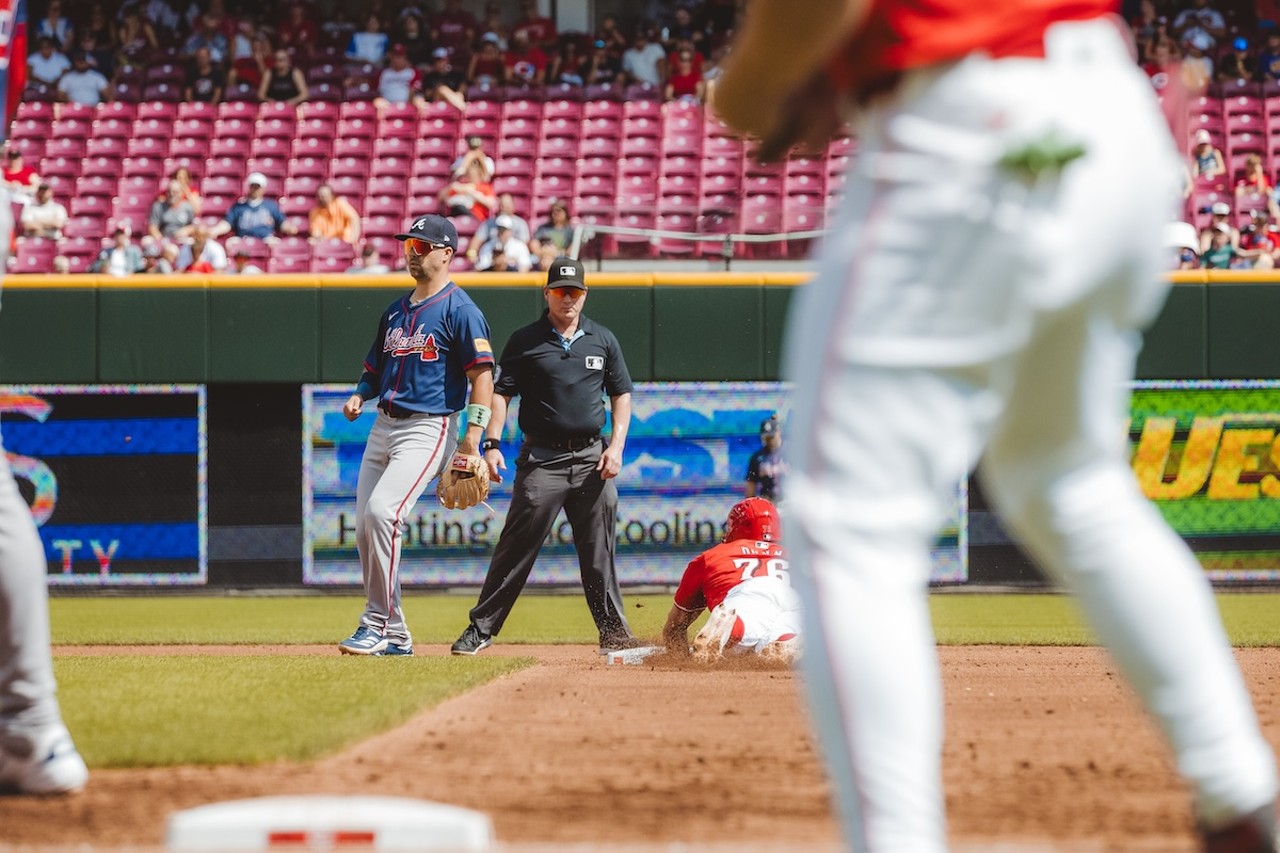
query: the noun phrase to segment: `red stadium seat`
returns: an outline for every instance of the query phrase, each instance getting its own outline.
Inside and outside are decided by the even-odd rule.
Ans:
[[[355,256],[353,246],[341,240],[328,239],[315,242],[312,251],[311,268],[313,272],[324,273],[342,273],[353,264]]]
[[[292,141],[289,151],[290,159],[313,158],[327,158],[332,156],[333,142],[331,138],[320,136],[313,136],[300,133]]]
[[[82,160],[80,172],[81,176],[94,176],[110,178],[114,182],[119,176],[121,172],[121,158],[113,156],[88,156]]]
[[[207,102],[191,101],[178,104],[176,115],[178,121],[195,118],[202,119],[211,124],[217,117],[217,110],[216,105]]]
[[[372,157],[373,149],[372,137],[344,136],[340,134],[334,141],[333,157],[337,158],[348,157],[358,157],[366,160]]]
[[[370,196],[393,196],[402,198],[408,194],[407,183],[409,179],[409,171],[403,171],[395,174],[379,174],[375,173],[370,177],[366,189],[366,194]]]
[[[246,158],[243,152],[237,152],[234,156],[230,155],[210,156],[205,162],[204,174],[206,178],[216,175],[237,177],[247,174],[245,167]]]
[[[69,217],[67,223],[62,232],[65,237],[83,237],[95,239],[100,239],[106,235],[107,229],[107,217],[96,214],[84,214],[73,217]]]
[[[337,104],[329,102],[308,100],[299,106],[300,117],[302,121],[314,119],[327,119],[332,124],[336,124],[341,109]]]
[[[405,196],[365,195],[363,213],[366,218],[372,216],[382,216],[398,218],[403,217],[405,212]]]
[[[249,153],[251,158],[270,157],[284,159],[288,159],[290,155],[291,137],[259,137],[251,140],[249,144]]]
[[[52,273],[52,260],[58,253],[57,243],[53,239],[30,237],[18,237],[16,243],[16,252],[14,264],[12,271],[16,273]]]
[[[547,101],[543,106],[542,116],[545,121],[565,120],[572,122],[577,122],[581,120],[583,113],[583,103],[579,100],[557,99]]]
[[[336,157],[330,161],[329,174],[331,180],[340,177],[355,177],[363,179],[367,179],[371,162],[366,157],[350,156]]]
[[[376,136],[382,139],[397,139],[412,142],[419,134],[419,121],[416,111],[408,114],[398,115],[383,115],[375,124]]]
[[[286,179],[286,193],[280,196],[278,202],[282,211],[287,217],[298,216],[305,218],[315,205],[315,195],[314,190],[308,193],[294,193],[288,189],[288,181],[293,179]]]

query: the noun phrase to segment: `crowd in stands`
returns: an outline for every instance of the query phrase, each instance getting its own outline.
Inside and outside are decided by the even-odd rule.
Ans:
[[[31,0],[26,90],[3,157],[3,171],[27,249],[67,249],[23,266],[132,274],[148,272],[241,272],[311,270],[366,272],[403,264],[382,221],[366,229],[373,208],[393,216],[373,192],[373,181],[393,199],[392,173],[378,173],[370,158],[402,138],[406,157],[397,220],[422,211],[405,207],[426,200],[462,220],[461,269],[540,270],[573,240],[571,205],[580,199],[553,178],[521,170],[502,135],[465,133],[483,129],[485,112],[520,100],[535,103],[609,101],[614,135],[626,101],[678,106],[699,119],[741,4],[740,0],[692,0],[688,3],[648,2],[624,19],[604,14],[594,32],[560,31],[535,0],[511,3],[452,0],[274,0],[121,0],[87,3]],[[416,138],[430,116],[444,139],[441,154],[460,153],[447,170],[424,171]],[[574,148],[587,130],[580,110],[571,115]],[[345,151],[375,174],[336,165]],[[392,121],[410,126],[404,135],[383,139],[383,129]],[[595,174],[588,203],[621,186],[605,187]],[[377,128],[373,138],[343,134],[360,124]],[[331,169],[296,167],[302,152]],[[649,130],[664,124],[662,114],[644,110]],[[98,153],[114,160],[118,171],[89,162]],[[305,254],[313,261],[301,266],[282,259]],[[239,172],[225,167],[219,160],[239,160]],[[505,114],[490,114],[490,132]],[[151,157],[149,174],[136,166]]]
[[[1183,184],[1185,227],[1170,228],[1168,240],[1178,269],[1274,269],[1280,261],[1280,198],[1275,187],[1280,158],[1280,4],[1272,0],[1244,3],[1221,0],[1187,0],[1175,3],[1141,0],[1130,15],[1140,62],[1165,105],[1176,140],[1185,144],[1186,168]]]

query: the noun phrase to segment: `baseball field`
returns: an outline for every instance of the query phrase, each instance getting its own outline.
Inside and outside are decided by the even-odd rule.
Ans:
[[[354,597],[59,597],[51,602],[56,665],[65,717],[93,773],[88,790],[71,798],[0,797],[0,849],[138,850],[163,845],[166,815],[176,810],[229,799],[307,793],[406,796],[459,805],[488,813],[504,848],[597,849],[683,844],[689,849],[836,849],[837,830],[793,673],[776,663],[673,664],[658,657],[638,666],[608,666],[596,652],[591,622],[579,595],[526,595],[496,645],[475,658],[450,658],[447,647],[465,624],[470,595],[421,595],[405,599],[417,653],[412,659],[339,656],[333,643],[346,634],[362,606]],[[936,594],[931,599],[944,676],[947,725],[944,770],[951,831],[957,850],[1193,851],[1187,796],[1156,733],[1066,598],[1058,595]],[[1280,746],[1280,593],[1232,593],[1218,599],[1269,740]],[[656,637],[670,602],[666,595],[628,595],[628,616],[638,636]]]

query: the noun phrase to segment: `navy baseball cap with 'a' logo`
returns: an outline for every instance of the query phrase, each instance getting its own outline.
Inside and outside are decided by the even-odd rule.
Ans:
[[[566,287],[586,290],[583,267],[577,260],[566,257],[558,257],[549,266],[546,287]]]
[[[458,246],[458,234],[456,228],[450,220],[445,217],[434,214],[428,214],[414,219],[407,233],[395,234],[396,239],[401,240],[419,239],[436,246],[446,246],[456,251]]]

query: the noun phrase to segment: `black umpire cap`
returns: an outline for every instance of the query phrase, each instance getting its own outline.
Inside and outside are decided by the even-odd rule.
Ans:
[[[580,262],[570,257],[557,257],[551,264],[548,270],[547,282],[545,287],[567,287],[587,290],[584,278],[584,270]]]
[[[458,234],[456,228],[450,220],[445,217],[433,213],[415,218],[407,233],[394,235],[397,240],[420,239],[437,246],[446,246],[456,251],[458,246]]]

